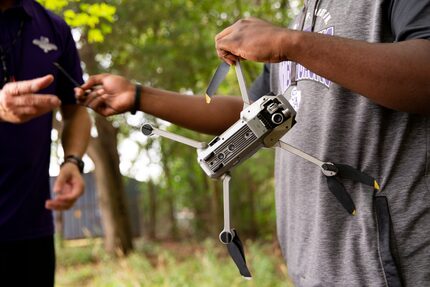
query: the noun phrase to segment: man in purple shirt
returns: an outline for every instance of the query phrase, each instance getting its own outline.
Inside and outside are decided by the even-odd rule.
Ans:
[[[73,84],[62,75],[52,63],[57,62],[72,75],[75,80],[82,84],[82,72],[79,58],[70,29],[61,18],[48,11],[35,1],[29,0],[0,0],[0,133],[2,137],[0,144],[0,286],[54,286],[55,254],[53,240],[54,227],[51,210],[62,210],[70,208],[84,190],[84,182],[81,173],[83,168],[81,158],[85,151],[89,140],[90,121],[86,109],[75,104]],[[62,141],[65,157],[53,189],[56,194],[55,199],[50,199],[49,170],[52,118],[52,110],[59,107],[61,111],[64,125],[62,135]],[[21,276],[14,276],[18,271]]]

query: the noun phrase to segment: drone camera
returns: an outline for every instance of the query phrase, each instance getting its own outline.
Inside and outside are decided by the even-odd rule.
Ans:
[[[282,113],[276,113],[272,115],[271,119],[272,123],[278,125],[282,123],[284,119],[284,117]]]

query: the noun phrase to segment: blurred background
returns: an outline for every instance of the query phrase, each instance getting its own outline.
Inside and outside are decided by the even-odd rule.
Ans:
[[[147,138],[138,131],[143,122],[148,122],[173,132],[201,141],[209,141],[214,137],[192,132],[142,113],[130,114],[104,118],[92,113],[93,122],[92,137],[85,161],[86,192],[70,211],[55,213],[57,240],[57,286],[292,286],[276,238],[276,226],[273,179],[274,150],[262,150],[244,164],[233,171],[231,185],[231,208],[232,226],[236,228],[244,242],[248,265],[254,277],[253,281],[245,281],[228,255],[226,248],[217,239],[223,226],[221,182],[209,179],[198,165],[196,151],[186,146],[156,137]],[[219,62],[214,47],[214,36],[240,18],[254,16],[286,27],[301,6],[303,1],[243,0],[169,0],[158,1],[136,0],[91,1],[78,0],[38,0],[45,6],[63,17],[73,28],[73,34],[79,49],[85,76],[106,72],[118,74],[147,85],[194,95],[203,94]],[[53,179],[57,175],[63,155],[59,140],[61,136],[61,115],[57,113],[54,121],[52,153],[50,173]],[[240,96],[235,74],[231,72],[217,94]],[[249,86],[262,70],[262,64],[244,63],[244,72]]]

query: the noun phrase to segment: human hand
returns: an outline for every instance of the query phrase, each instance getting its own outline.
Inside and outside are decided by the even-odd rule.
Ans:
[[[26,81],[22,81],[7,83],[0,92],[0,120],[1,120],[13,123],[23,123],[48,112],[60,106],[61,102],[58,97],[51,95],[47,95],[35,94],[35,93],[51,84],[54,79],[52,75],[47,75],[47,76]]]
[[[53,210],[66,210],[72,207],[76,200],[83,194],[85,185],[84,180],[77,167],[74,163],[66,162],[61,168],[58,176],[54,184],[53,190],[56,195],[54,199],[47,200],[45,203],[45,208]]]
[[[80,87],[75,89],[75,93],[78,103],[87,106],[104,116],[108,116],[126,112],[132,110],[134,104],[135,94],[135,85],[125,78],[120,76],[109,74],[98,74],[90,77],[86,83]],[[85,90],[94,89],[89,94],[85,94]]]
[[[286,34],[289,30],[274,25],[265,21],[255,18],[246,18],[238,21],[234,24],[228,27],[215,36],[217,55],[224,61],[232,65],[238,60],[243,59],[261,62],[278,62],[286,60],[285,50],[283,44],[283,40]]]

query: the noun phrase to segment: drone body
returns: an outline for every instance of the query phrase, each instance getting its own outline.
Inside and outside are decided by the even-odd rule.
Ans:
[[[222,134],[216,137],[209,143],[207,148],[198,151],[198,162],[207,175],[212,178],[219,178],[224,174],[250,157],[263,147],[271,147],[295,124],[295,112],[287,100],[281,95],[268,94],[264,96],[257,101],[246,107],[240,114],[240,119]]]

